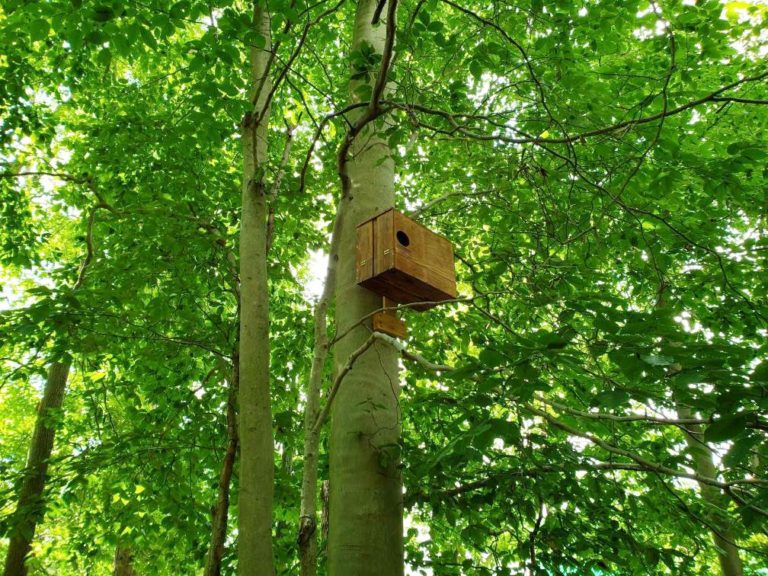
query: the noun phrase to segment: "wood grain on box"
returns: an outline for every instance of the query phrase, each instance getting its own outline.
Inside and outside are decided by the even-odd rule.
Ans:
[[[372,320],[372,326],[373,330],[398,338],[405,339],[407,336],[407,330],[405,322],[397,317],[397,310],[386,310],[386,309],[374,314]],[[384,296],[382,307],[389,308],[397,304]]]
[[[450,241],[394,210],[390,209],[359,225],[357,229],[357,282],[362,286],[401,304],[416,304],[413,309],[424,310],[433,307],[435,303],[457,297],[453,252]]]

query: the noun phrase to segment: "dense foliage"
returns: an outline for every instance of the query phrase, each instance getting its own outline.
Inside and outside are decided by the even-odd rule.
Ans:
[[[766,344],[768,316],[768,146],[768,6],[758,1],[480,2],[405,0],[399,5],[396,48],[381,124],[395,153],[399,208],[453,240],[461,298],[425,313],[403,310],[409,329],[402,382],[402,461],[407,513],[406,564],[414,574],[713,574],[719,569],[711,531],[725,530],[738,545],[746,575],[768,567],[768,358]],[[197,574],[204,566],[226,433],[225,415],[237,337],[237,248],[241,176],[239,127],[248,108],[248,48],[265,40],[252,32],[251,9],[245,2],[69,0],[34,2],[4,0],[0,15],[0,267],[4,300],[0,309],[0,536],[13,531],[15,502],[46,367],[53,360],[73,362],[46,488],[47,511],[35,542],[30,574],[108,574],[119,542],[131,545],[137,574]],[[276,443],[275,551],[278,574],[296,574],[304,392],[312,355],[312,284],[331,229],[339,187],[336,154],[347,130],[348,78],[377,74],[381,57],[372,50],[349,51],[354,2],[270,0],[274,48],[268,181],[275,233],[269,256],[273,421]],[[234,574],[237,474],[224,573]],[[716,478],[698,468],[691,437],[716,464]],[[717,499],[702,498],[706,486],[714,486]]]

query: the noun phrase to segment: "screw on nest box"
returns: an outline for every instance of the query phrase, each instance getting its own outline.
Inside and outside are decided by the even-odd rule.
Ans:
[[[453,299],[457,297],[453,251],[450,241],[391,208],[357,226],[357,283],[362,286],[396,303],[413,305],[411,309],[426,310],[445,300]]]

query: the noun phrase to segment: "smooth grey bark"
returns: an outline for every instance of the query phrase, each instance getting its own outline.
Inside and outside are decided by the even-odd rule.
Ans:
[[[55,362],[50,365],[42,398],[40,402],[23,478],[16,510],[11,520],[12,531],[4,569],[4,576],[25,576],[27,572],[25,562],[30,550],[38,522],[43,518],[45,509],[44,492],[47,470],[54,443],[57,420],[57,413],[60,409],[63,401],[70,367],[68,363]]]
[[[297,540],[298,544],[301,576],[315,576],[317,572],[317,484],[320,429],[315,430],[315,424],[319,412],[320,392],[323,372],[328,346],[326,319],[327,301],[322,300],[316,305],[315,318],[315,348],[307,392],[307,397],[304,416],[304,448],[299,527]]]
[[[270,576],[274,573],[272,535],[272,514],[274,487],[274,445],[271,415],[269,380],[269,318],[267,262],[267,229],[268,215],[267,196],[262,174],[267,157],[267,131],[269,120],[268,96],[271,86],[269,78],[269,60],[271,41],[269,12],[257,5],[254,10],[254,31],[265,38],[266,46],[262,49],[253,46],[250,53],[251,75],[251,100],[254,104],[253,112],[247,115],[242,128],[243,163],[242,214],[240,236],[240,277],[241,285],[240,348],[239,435],[241,448],[238,505],[238,573],[242,576]]]
[[[377,339],[357,358],[340,386],[332,405],[329,453],[330,467],[328,566],[330,576],[400,576],[404,573],[402,484],[399,466],[399,448],[400,432],[398,358],[397,351],[385,342]],[[355,243],[356,225],[394,205],[394,166],[387,142],[379,134],[380,127],[372,121],[361,129],[352,143],[348,157],[341,156],[339,160],[343,191],[340,209],[345,213],[339,232],[339,256],[335,291],[337,333],[345,335],[334,345],[336,375],[347,368],[347,360],[369,340],[370,324],[353,327],[364,317],[381,307],[381,297],[356,285]],[[378,2],[374,0],[360,0],[357,9],[352,45],[353,50],[368,42],[379,53],[385,54],[388,25],[371,25]],[[370,110],[351,116],[353,123],[365,114],[371,117]],[[351,83],[352,101],[356,99],[356,83]]]
[[[720,565],[722,576],[743,576],[743,568],[738,548],[735,544],[735,536],[725,512],[728,502],[719,489],[713,486],[699,482],[702,499],[707,503],[711,511],[707,518]],[[696,474],[708,478],[717,478],[718,472],[714,463],[712,450],[705,441],[703,432],[699,424],[688,424],[685,436],[686,442],[694,462]],[[692,418],[692,412],[686,408],[678,408],[678,416],[682,419]]]
[[[324,370],[329,348],[329,341],[327,331],[327,319],[328,309],[334,295],[341,224],[343,219],[343,210],[337,210],[330,246],[324,289],[314,309],[314,342],[313,359],[306,391],[307,398],[304,415],[304,440],[303,469],[298,540],[301,576],[314,576],[317,572],[317,482],[320,435],[323,423],[320,419],[320,397]]]

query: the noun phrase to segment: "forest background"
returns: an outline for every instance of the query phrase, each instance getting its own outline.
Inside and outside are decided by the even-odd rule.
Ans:
[[[768,419],[767,298],[768,4],[756,1],[571,1],[333,0],[306,1],[4,0],[0,13],[0,484],[0,550],[6,574],[372,574],[601,574],[768,574]],[[423,313],[401,307],[410,335],[400,341],[370,332],[370,316],[382,302],[354,284],[354,226],[391,205],[452,240],[460,297]]]

